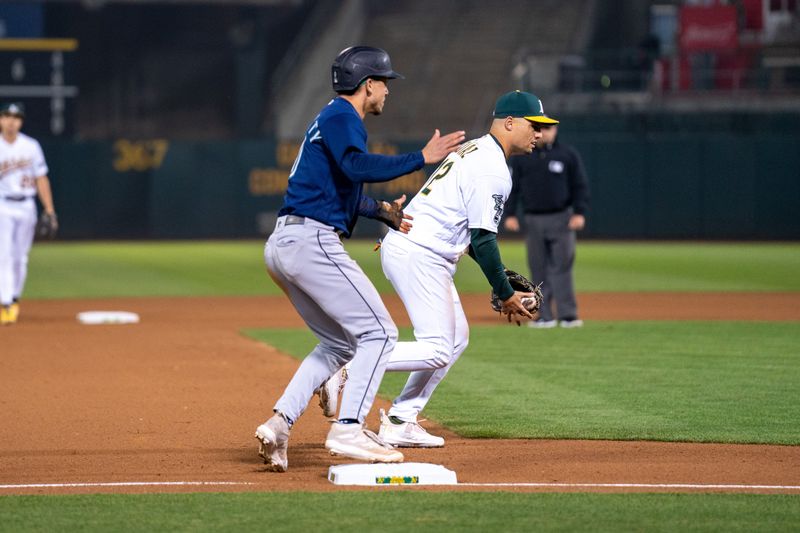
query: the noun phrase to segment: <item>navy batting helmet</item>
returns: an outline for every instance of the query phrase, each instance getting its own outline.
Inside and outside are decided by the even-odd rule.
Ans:
[[[390,59],[387,52],[379,48],[364,46],[354,46],[342,50],[332,64],[332,84],[334,91],[339,92],[353,91],[368,77],[380,77],[392,79],[398,78],[403,79],[402,75],[392,70]]]

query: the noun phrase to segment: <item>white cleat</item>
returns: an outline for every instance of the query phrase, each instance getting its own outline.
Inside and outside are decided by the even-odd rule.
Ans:
[[[374,433],[364,428],[362,424],[342,424],[334,421],[328,434],[325,445],[332,455],[338,455],[369,462],[390,463],[403,462],[404,458],[403,454],[384,442]]]
[[[393,423],[385,413],[382,408],[380,411],[381,424],[379,432],[379,437],[385,442],[396,447],[423,448],[444,447],[444,438],[429,434],[418,422],[404,422],[400,424]]]
[[[264,459],[264,463],[268,465],[268,470],[275,472],[286,472],[288,465],[287,451],[290,428],[283,416],[277,413],[267,421],[256,429],[255,436],[259,443],[259,447],[258,454]]]
[[[576,328],[583,327],[584,323],[583,320],[577,319],[572,319],[570,320],[561,320],[559,324],[561,328]]]
[[[348,365],[344,365],[340,370],[335,373],[315,391],[319,394],[319,404],[322,409],[324,416],[329,417],[334,417],[337,411],[339,396],[347,380],[348,375],[347,370]]]

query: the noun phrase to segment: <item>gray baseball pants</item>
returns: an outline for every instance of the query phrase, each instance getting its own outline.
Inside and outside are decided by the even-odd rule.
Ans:
[[[265,261],[270,275],[284,291],[319,342],[303,361],[275,407],[293,421],[297,420],[306,408],[316,389],[347,362],[352,360],[341,401],[339,419],[355,419],[362,423],[370,410],[398,335],[396,327],[374,286],[354,260],[350,258],[334,228],[309,218],[285,216],[279,218],[275,230],[269,238],[265,248]]]
[[[568,222],[573,213],[571,208],[561,212],[549,214],[526,214],[525,218],[528,261],[533,283],[542,283],[543,303],[540,313],[540,319],[549,321],[554,319],[553,310],[553,303],[555,303],[557,319],[573,319],[578,318],[572,271],[575,259],[576,241],[576,232],[568,229]]]

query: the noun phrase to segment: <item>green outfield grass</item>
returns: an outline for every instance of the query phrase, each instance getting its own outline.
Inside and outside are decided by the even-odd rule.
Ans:
[[[470,346],[438,388],[424,415],[467,437],[604,439],[750,443],[800,444],[800,412],[797,402],[800,380],[800,327],[793,323],[698,322],[590,322],[582,329],[535,330],[507,325],[471,327]],[[246,333],[298,358],[306,355],[316,342],[308,329],[289,330],[253,330]],[[407,373],[386,373],[380,393],[390,399],[402,389]],[[400,339],[412,340],[411,330],[403,328]]]
[[[0,531],[17,532],[50,531],[188,531],[329,531],[334,532],[373,531],[387,532],[432,531],[582,531],[605,532],[633,531],[738,532],[771,532],[794,531],[800,520],[800,497],[780,495],[592,494],[426,493],[385,489],[368,492],[347,492],[327,494],[295,493],[58,496],[54,497],[20,496],[0,498]]]
[[[263,244],[256,241],[184,241],[180,242],[119,242],[51,243],[34,246],[31,253],[26,297],[39,298],[71,298],[145,296],[174,296],[280,294],[279,290],[267,276],[263,260]]]
[[[77,298],[131,296],[254,295],[278,294],[279,290],[266,275],[263,260],[263,241],[183,241],[179,242],[78,242],[37,244],[33,247],[25,296],[31,298]],[[588,242],[579,244],[575,283],[580,291],[800,291],[800,244],[718,243],[616,243]],[[379,254],[372,251],[373,242],[353,241],[345,245],[382,293],[393,291],[381,272]],[[462,294],[487,292],[488,285],[473,260],[466,258],[460,262],[456,282]],[[519,241],[501,241],[501,251],[507,267],[527,272],[524,245]]]

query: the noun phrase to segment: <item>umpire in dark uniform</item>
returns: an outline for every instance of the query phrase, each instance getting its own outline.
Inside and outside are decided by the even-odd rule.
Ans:
[[[590,198],[588,183],[583,164],[577,150],[557,140],[557,125],[542,126],[542,138],[537,141],[536,149],[530,154],[510,158],[509,164],[512,175],[513,186],[507,202],[508,216],[503,226],[508,230],[520,231],[520,220],[515,214],[523,212],[529,266],[533,281],[542,284],[544,300],[538,321],[529,323],[530,327],[549,328],[559,324],[563,327],[581,327],[583,323],[578,316],[572,272],[575,258],[576,232],[584,229]],[[556,313],[552,314],[554,300]]]

